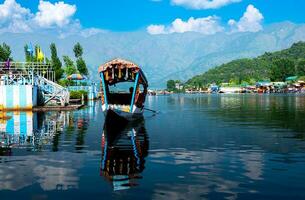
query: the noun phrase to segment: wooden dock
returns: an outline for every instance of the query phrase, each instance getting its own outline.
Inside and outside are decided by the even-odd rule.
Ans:
[[[56,111],[71,111],[80,109],[86,105],[69,105],[67,106],[39,106],[33,107],[33,112],[39,112]]]

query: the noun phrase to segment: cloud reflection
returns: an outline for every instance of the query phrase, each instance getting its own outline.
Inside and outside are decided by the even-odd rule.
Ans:
[[[237,190],[246,190],[251,193],[255,192],[255,190],[248,188],[243,188],[243,185],[250,183],[253,181],[259,181],[264,179],[263,173],[264,167],[264,154],[259,151],[248,151],[244,152],[240,150],[233,150],[236,152],[221,150],[222,151],[214,150],[191,151],[186,149],[160,149],[151,151],[150,157],[152,162],[166,166],[170,165],[176,167],[177,171],[184,172],[176,175],[174,171],[171,175],[176,177],[175,185],[167,184],[157,184],[154,194],[154,199],[206,199],[210,199],[210,196],[216,193],[220,195],[220,199],[236,199]]]

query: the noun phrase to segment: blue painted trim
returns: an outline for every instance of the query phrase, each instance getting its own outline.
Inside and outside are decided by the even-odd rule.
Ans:
[[[14,93],[13,89],[14,91],[14,86],[12,85],[8,85],[10,86],[6,86],[6,108],[12,109],[13,107],[14,109],[14,103],[13,101],[14,97]],[[17,95],[19,95],[18,93]]]
[[[6,128],[6,133],[10,135],[13,135],[14,133],[14,118],[12,115],[12,118],[7,121]]]
[[[102,80],[103,91],[104,95],[104,99],[106,107],[107,110],[108,106],[108,102],[107,98],[106,87],[104,77],[104,75],[101,71],[100,76]]]
[[[136,76],[136,78],[133,89],[132,99],[130,107],[130,112],[132,112],[134,104],[135,96],[137,88],[139,77],[140,73],[138,72]]]
[[[27,117],[26,113],[20,113],[20,135],[23,136],[27,136]]]
[[[139,169],[141,160],[140,159],[136,144],[136,133],[134,129],[132,129],[131,139],[133,148],[134,155],[136,159],[137,167],[136,165],[137,169]]]
[[[104,154],[104,156],[102,162],[102,169],[104,170],[106,165],[107,153],[108,144],[107,139],[104,135],[105,139]]]
[[[19,104],[20,108],[25,108],[27,105],[27,94],[28,96],[26,89],[27,89],[26,86],[18,86],[19,88]]]

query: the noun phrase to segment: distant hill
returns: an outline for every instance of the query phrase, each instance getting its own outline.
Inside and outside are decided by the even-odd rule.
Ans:
[[[305,41],[305,25],[284,22],[265,26],[263,31],[255,33],[218,33],[214,35],[205,35],[198,33],[191,33],[160,35],[150,35],[144,31],[130,32],[103,32],[86,38],[79,35],[75,35],[64,38],[59,38],[56,34],[51,32],[27,33],[18,34],[8,33],[0,33],[0,42],[7,42],[12,48],[14,60],[24,60],[24,55],[23,48],[26,43],[39,44],[48,57],[50,55],[49,48],[50,42],[55,42],[58,48],[59,56],[66,55],[73,57],[72,47],[76,42],[80,42],[84,48],[84,58],[89,66],[89,70],[93,79],[98,80],[97,69],[99,65],[115,57],[122,57],[134,61],[143,67],[149,81],[151,87],[156,88],[165,87],[167,79],[178,79],[185,81],[194,76],[203,73],[211,68],[235,59],[246,58],[252,58],[267,52],[281,50],[290,46],[294,43],[300,41]]]
[[[300,61],[305,59],[305,42],[300,42],[293,44],[290,48],[272,53],[266,53],[258,57],[251,59],[238,59],[216,67],[211,69],[204,73],[196,76],[188,80],[186,84],[193,86],[201,86],[213,83],[222,83],[237,82],[241,83],[242,81],[249,82],[253,82],[261,80],[268,80],[272,79],[271,73],[274,68],[275,62],[279,60],[287,59],[292,62],[294,66]],[[296,71],[294,75],[296,75]],[[305,65],[304,68],[305,71]]]

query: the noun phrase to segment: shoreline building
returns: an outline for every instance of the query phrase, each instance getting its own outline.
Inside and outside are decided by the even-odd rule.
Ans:
[[[0,110],[31,110],[34,106],[43,105],[51,101],[54,101],[61,104],[61,105],[65,105],[69,103],[69,91],[65,88],[59,85],[54,82],[55,77],[55,73],[50,64],[43,63],[39,62],[12,62],[9,61],[5,62],[0,62]]]

